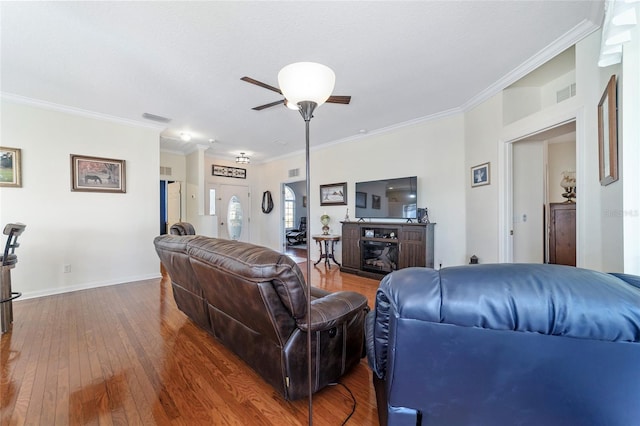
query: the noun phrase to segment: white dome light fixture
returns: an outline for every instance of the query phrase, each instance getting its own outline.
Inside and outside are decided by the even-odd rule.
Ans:
[[[186,132],[181,132],[180,135],[180,139],[185,142],[189,142],[191,139],[192,138],[190,133]]]
[[[288,65],[281,69],[278,75],[278,81],[280,89],[287,100],[287,106],[292,109],[299,109],[295,107],[304,101],[310,101],[315,103],[316,107],[321,105],[328,99],[332,92],[335,84],[335,74],[332,69],[324,65],[312,62],[299,62]]]

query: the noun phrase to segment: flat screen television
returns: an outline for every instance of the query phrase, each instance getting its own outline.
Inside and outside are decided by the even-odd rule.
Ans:
[[[356,182],[355,189],[356,193],[355,196],[356,204],[355,215],[357,218],[388,219],[417,219],[417,176],[410,177],[387,179],[363,182]]]

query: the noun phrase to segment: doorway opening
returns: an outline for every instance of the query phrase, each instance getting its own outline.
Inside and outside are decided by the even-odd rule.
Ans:
[[[160,236],[168,233],[171,225],[181,221],[181,215],[182,211],[181,204],[181,183],[176,181],[172,181],[160,180],[160,207],[159,230]]]
[[[511,200],[510,228],[512,261],[516,263],[555,263],[576,266],[576,222],[577,204],[572,198],[576,191],[576,120],[569,121],[512,142],[510,148],[511,180],[510,178]],[[566,176],[573,176],[572,193],[567,193]]]
[[[308,199],[306,192],[306,180],[283,183],[281,188],[282,200],[281,210],[283,223],[282,227],[283,231],[281,239],[282,243],[283,251],[297,262],[306,260],[308,245],[308,226],[306,214],[306,210]]]

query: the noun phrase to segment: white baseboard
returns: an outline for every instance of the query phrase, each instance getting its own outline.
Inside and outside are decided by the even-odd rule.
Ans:
[[[48,296],[77,291],[101,287],[131,283],[145,280],[161,278],[161,273],[155,273],[146,275],[130,277],[125,278],[113,281],[105,281],[81,284],[65,287],[48,289],[30,292],[23,292],[22,296],[18,300],[23,300]]]

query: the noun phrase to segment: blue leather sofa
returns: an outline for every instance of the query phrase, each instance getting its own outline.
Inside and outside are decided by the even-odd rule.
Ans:
[[[377,292],[375,307],[366,318],[367,357],[372,370],[381,425],[488,425],[583,426],[592,425],[623,426],[640,425],[640,277],[618,274],[608,274],[561,265],[497,264],[493,265],[471,265],[441,269],[409,268],[393,272],[383,279]]]

